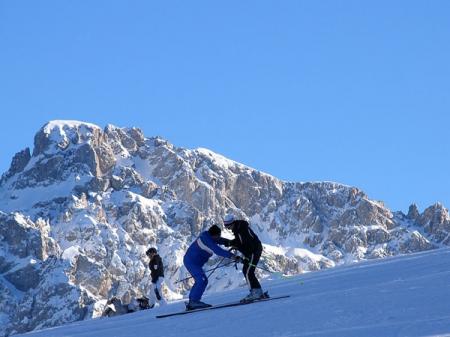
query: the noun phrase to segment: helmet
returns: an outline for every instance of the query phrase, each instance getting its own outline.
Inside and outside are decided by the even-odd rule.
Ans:
[[[224,226],[227,227],[231,226],[236,219],[234,215],[232,214],[227,214],[224,218]]]
[[[156,248],[152,247],[150,248],[146,251],[146,255],[149,256],[151,254],[156,254],[157,252]]]

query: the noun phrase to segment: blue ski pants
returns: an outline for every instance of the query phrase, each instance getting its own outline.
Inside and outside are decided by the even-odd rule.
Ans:
[[[208,278],[207,278],[203,269],[203,265],[196,264],[188,259],[184,258],[184,265],[191,275],[194,278],[195,282],[189,294],[189,300],[194,301],[200,301],[201,298],[207,286],[208,282]]]

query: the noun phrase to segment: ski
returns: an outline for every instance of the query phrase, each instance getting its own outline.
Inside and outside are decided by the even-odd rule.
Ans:
[[[248,302],[234,302],[216,305],[214,305],[210,307],[198,309],[182,311],[180,312],[171,313],[169,314],[157,315],[156,318],[162,318],[182,315],[194,313],[202,311],[212,310],[216,309],[246,305],[254,303],[263,302],[290,297],[290,295],[282,295],[284,296],[280,296],[265,298]]]

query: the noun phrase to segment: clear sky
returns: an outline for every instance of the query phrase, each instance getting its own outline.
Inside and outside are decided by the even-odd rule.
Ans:
[[[372,199],[383,200],[392,209],[406,211],[410,202],[416,202],[421,210],[438,200],[450,207],[450,1],[379,0],[369,1],[286,1],[149,1],[44,1],[0,0],[0,172],[6,171],[15,152],[32,145],[34,133],[50,119],[72,119],[88,121],[99,125],[138,126],[149,136],[160,135],[179,147],[205,147],[238,161],[290,181],[335,181],[362,188]]]

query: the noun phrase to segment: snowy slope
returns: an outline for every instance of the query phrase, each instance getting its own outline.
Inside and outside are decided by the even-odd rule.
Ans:
[[[179,300],[159,309],[143,311],[118,317],[90,320],[28,334],[29,337],[108,336],[120,337],[149,336],[213,336],[217,337],[244,336],[272,337],[315,336],[450,336],[450,249],[439,249],[431,251],[367,262],[304,274],[287,279],[267,280],[264,285],[273,295],[290,294],[291,298],[237,307],[210,311],[175,317],[159,319],[153,318],[157,314],[178,311],[184,306]],[[244,288],[215,294],[203,298],[209,303],[218,303],[233,301],[244,294]]]

